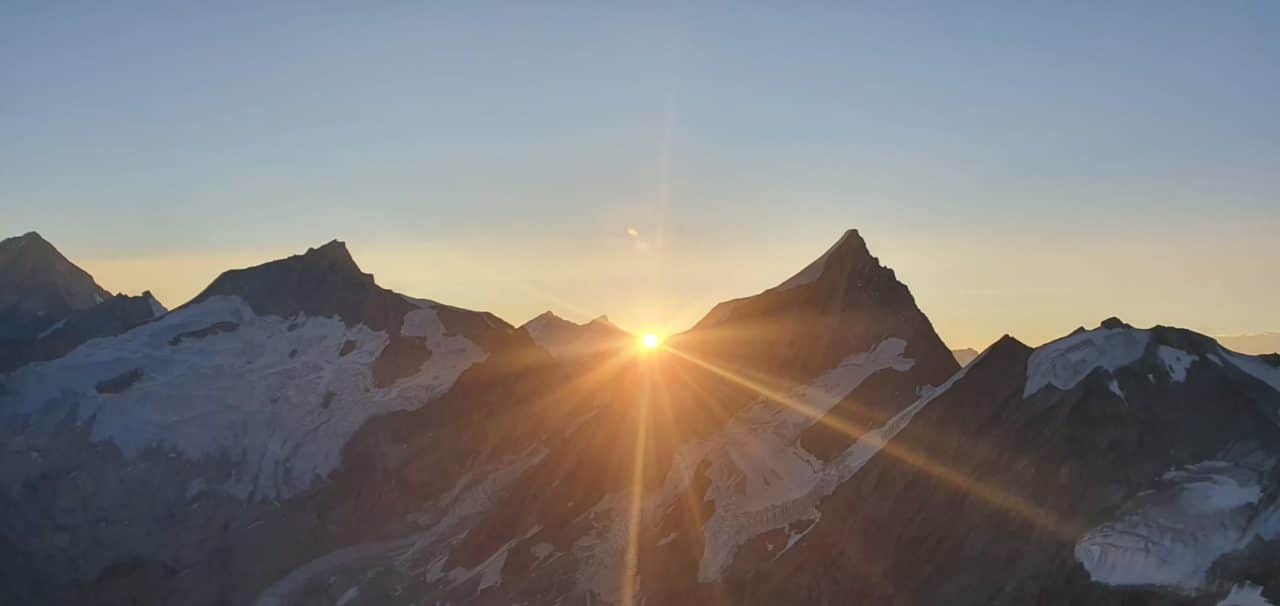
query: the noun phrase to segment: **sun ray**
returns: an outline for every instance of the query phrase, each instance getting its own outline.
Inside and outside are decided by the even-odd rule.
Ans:
[[[684,508],[687,522],[686,532],[703,533],[702,509],[698,495],[693,492],[695,484],[691,478],[689,482],[685,483],[681,491],[681,501]],[[661,396],[660,401],[669,427],[674,429],[680,427],[671,406],[672,401],[670,388],[671,382],[667,376],[657,384]],[[716,413],[726,419],[729,417],[700,385],[690,381],[682,369],[675,367],[683,383],[705,398],[701,400],[710,403]],[[714,582],[711,586],[713,604],[719,605],[727,603],[722,585]],[[689,538],[690,554],[694,562],[700,561],[703,555],[701,545],[705,550],[705,545]],[[682,444],[683,438],[675,441]]]
[[[638,401],[636,438],[634,446],[626,547],[622,573],[621,587],[622,606],[634,606],[639,572],[639,534],[644,492],[644,472],[649,411],[653,389],[653,365],[645,364],[642,369],[641,393]]]
[[[1073,541],[1079,533],[1059,520],[1056,515],[1023,498],[978,481],[968,478],[943,464],[936,463],[924,456],[902,447],[892,440],[886,440],[880,447],[880,452],[907,464],[987,504],[1012,514],[1061,538]],[[755,382],[667,344],[663,349],[730,381],[746,387],[779,404],[808,416],[821,423],[854,439],[862,437],[870,428],[856,426],[841,419],[834,418],[784,393],[759,385]]]

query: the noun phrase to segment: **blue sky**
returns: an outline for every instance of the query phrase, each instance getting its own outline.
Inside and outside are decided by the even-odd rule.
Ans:
[[[739,4],[706,2],[603,7],[597,3],[245,4],[3,3],[0,10],[0,226],[7,235],[37,229],[112,290],[154,289],[170,306],[180,303],[227,266],[250,264],[341,237],[382,283],[407,293],[490,310],[517,324],[548,308],[577,321],[604,312],[628,327],[679,331],[720,300],[772,287],[819,254],[847,227],[859,227],[874,251],[908,283],[944,338],[956,346],[982,346],[1006,331],[1034,343],[1115,314],[1139,324],[1177,324],[1217,334],[1277,330],[1280,220],[1280,7],[1272,3],[993,4]]]

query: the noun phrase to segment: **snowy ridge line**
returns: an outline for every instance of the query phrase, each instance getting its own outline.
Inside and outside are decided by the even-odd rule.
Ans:
[[[1027,398],[1049,385],[1065,391],[1072,388],[1097,368],[1102,368],[1110,372],[1133,363],[1143,355],[1150,339],[1150,331],[1130,328],[1100,328],[1071,335],[1044,345],[1032,352],[1027,364],[1027,379],[1022,397]]]
[[[1118,369],[1135,363],[1145,354],[1153,335],[1152,330],[1122,327],[1118,328],[1100,328],[1076,333],[1051,342],[1035,349],[1028,360],[1027,378],[1023,393],[1024,399],[1051,385],[1061,390],[1069,390],[1096,369],[1100,368],[1112,373]],[[1210,360],[1219,365],[1224,357],[1242,371],[1280,391],[1280,370],[1253,356],[1233,352],[1219,345],[1217,349],[1220,355],[1208,354]],[[1165,344],[1156,344],[1155,355],[1163,366],[1171,382],[1178,383],[1184,382],[1192,365],[1200,360],[1199,356]]]

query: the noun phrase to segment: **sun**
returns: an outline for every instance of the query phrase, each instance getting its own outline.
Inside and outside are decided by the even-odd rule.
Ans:
[[[642,349],[651,350],[655,349],[660,345],[661,341],[660,337],[654,333],[645,333],[640,339],[639,343]]]

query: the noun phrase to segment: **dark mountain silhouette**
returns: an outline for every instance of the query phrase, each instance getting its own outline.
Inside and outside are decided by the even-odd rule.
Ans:
[[[0,340],[19,341],[33,338],[72,313],[90,308],[108,299],[111,295],[97,284],[90,275],[69,261],[51,244],[34,231],[0,241]]]

